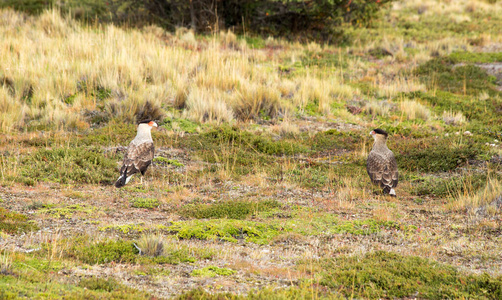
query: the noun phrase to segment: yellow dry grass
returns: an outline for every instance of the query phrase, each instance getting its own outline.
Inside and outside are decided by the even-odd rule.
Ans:
[[[37,17],[27,17],[11,10],[3,10],[0,31],[3,43],[0,49],[0,79],[4,82],[0,91],[0,131],[7,132],[21,128],[86,129],[89,125],[84,112],[102,111],[111,119],[134,122],[135,115],[147,101],[155,107],[174,107],[184,109],[184,116],[198,122],[229,122],[234,119],[251,120],[265,116],[272,117],[302,108],[310,101],[317,102],[317,112],[328,115],[332,113],[332,103],[352,98],[360,92],[338,80],[338,74],[324,77],[322,70],[313,70],[290,79],[282,78],[278,73],[279,60],[296,61],[302,57],[304,51],[320,52],[324,49],[314,42],[304,46],[273,39],[266,40],[267,47],[289,51],[269,51],[265,49],[250,49],[244,40],[240,40],[231,32],[223,32],[207,40],[198,40],[192,31],[181,28],[171,34],[153,25],[140,30],[124,29],[111,25],[82,27],[71,19],[62,17],[56,10],[46,11]]]
[[[464,185],[465,186],[464,191],[459,192],[457,195],[454,195],[447,207],[453,210],[469,210],[470,212],[475,214],[477,210],[483,210],[485,214],[492,215],[500,214],[500,206],[502,202],[502,182],[493,177],[489,177],[484,188],[477,190],[473,188],[470,182],[465,182]]]

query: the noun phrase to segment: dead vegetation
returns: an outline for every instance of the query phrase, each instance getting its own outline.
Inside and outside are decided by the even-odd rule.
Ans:
[[[438,3],[432,0],[418,4],[412,1],[395,2],[374,27],[347,30],[349,45],[339,47],[236,36],[231,31],[200,38],[182,27],[172,34],[160,28],[124,29],[113,26],[83,27],[51,10],[38,17],[26,17],[10,10],[0,11],[0,34],[4,40],[0,60],[0,196],[0,296],[44,298],[71,297],[136,299],[149,298],[210,299],[214,297],[262,299],[410,298],[500,298],[502,289],[501,156],[500,113],[502,106],[498,77],[478,65],[502,62],[496,51],[502,37],[488,26],[500,23],[500,4],[481,1],[454,1]],[[160,130],[153,132],[157,156],[142,185],[137,180],[119,191],[112,186],[126,145],[135,136],[134,123],[145,118],[159,119]],[[385,197],[370,184],[364,163],[371,145],[368,133],[379,126],[390,133],[389,148],[395,152],[400,172],[397,198]]]

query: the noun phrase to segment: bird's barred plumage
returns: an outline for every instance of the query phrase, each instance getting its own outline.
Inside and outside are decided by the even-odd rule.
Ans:
[[[375,142],[371,151],[367,159],[367,172],[370,178],[373,183],[380,186],[385,194],[396,195],[394,189],[398,183],[398,171],[397,162],[392,151],[388,149],[386,145],[387,133],[379,128],[369,133],[375,138]]]
[[[149,123],[141,123],[138,127],[138,132],[134,140],[129,145],[123,161],[123,164],[120,170],[120,176],[115,183],[115,187],[119,188],[127,184],[132,176],[137,173],[144,175],[148,168],[151,164],[154,157],[154,145],[151,136],[151,127],[157,127],[156,123],[152,121],[147,122]]]

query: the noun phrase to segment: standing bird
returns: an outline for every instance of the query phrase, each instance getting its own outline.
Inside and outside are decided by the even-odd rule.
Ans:
[[[393,152],[389,150],[386,144],[388,133],[381,129],[375,129],[369,133],[375,140],[373,147],[368,156],[367,161],[367,171],[373,183],[383,188],[383,193],[388,194],[395,197],[396,195],[394,188],[398,185],[398,174],[397,163]]]
[[[151,129],[159,126],[153,121],[147,120],[141,122],[138,126],[136,136],[130,143],[123,161],[123,164],[120,170],[120,176],[115,183],[115,187],[119,188],[122,187],[129,182],[130,178],[136,173],[141,172],[141,175],[144,175],[147,169],[152,162],[154,155],[154,146],[151,134]]]

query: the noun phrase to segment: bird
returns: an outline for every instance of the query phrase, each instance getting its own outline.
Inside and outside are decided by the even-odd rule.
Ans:
[[[373,184],[378,185],[383,189],[383,193],[395,197],[396,193],[394,189],[398,183],[398,170],[396,158],[391,150],[386,145],[388,133],[381,129],[375,129],[370,132],[370,135],[375,139],[372,149],[369,154],[367,160],[367,172]]]
[[[127,184],[133,175],[140,172],[143,176],[154,158],[154,145],[151,134],[151,129],[154,127],[158,127],[157,123],[151,120],[144,120],[138,125],[136,137],[131,141],[129,145],[123,161],[123,164],[120,170],[120,176],[115,183],[115,187],[120,188]]]

